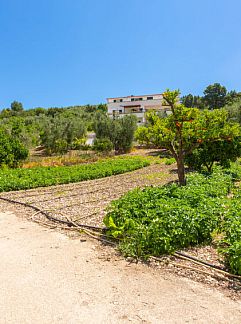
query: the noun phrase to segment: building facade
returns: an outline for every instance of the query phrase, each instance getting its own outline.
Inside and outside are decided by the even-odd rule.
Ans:
[[[115,119],[120,118],[126,115],[134,114],[137,118],[138,124],[142,124],[146,121],[145,117],[147,111],[166,112],[167,114],[170,112],[170,108],[164,104],[164,102],[162,94],[149,94],[151,95],[133,96],[119,97],[111,98],[107,98],[108,113],[110,117]]]

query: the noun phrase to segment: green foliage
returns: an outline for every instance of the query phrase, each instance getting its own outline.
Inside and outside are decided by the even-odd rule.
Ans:
[[[156,255],[172,253],[178,249],[202,243],[210,243],[216,234],[220,234],[220,253],[224,254],[229,269],[234,273],[241,275],[241,188],[235,189],[233,185],[233,181],[241,178],[241,169],[240,165],[233,162],[231,168],[226,170],[216,167],[213,173],[207,175],[195,173],[189,174],[186,187],[179,187],[175,184],[152,188],[147,188],[143,190],[136,189],[126,194],[121,198],[111,203],[106,216],[104,222],[108,229],[108,234],[114,238],[119,239],[120,245],[120,250],[127,256],[139,257],[146,258],[150,255]],[[234,197],[230,198],[230,194],[231,190],[235,193]]]
[[[4,118],[0,119],[0,124],[1,128],[5,129],[6,132],[19,140],[22,144],[28,148],[32,148],[38,145],[39,143],[39,137],[40,129],[42,125],[42,117],[32,117],[30,116],[26,117],[12,116],[8,118]]]
[[[12,136],[7,134],[4,130],[0,129],[0,166],[7,166],[13,168],[13,167],[17,167],[22,161],[26,159],[28,155],[28,151],[20,141]]]
[[[225,254],[227,264],[234,273],[241,275],[241,190],[238,188],[237,192],[232,199],[229,200],[228,207],[226,213],[225,212],[224,217],[220,231],[224,234],[224,238],[222,241],[222,246],[224,246],[220,251]]]
[[[205,108],[205,104],[203,98],[199,96],[191,95],[193,94],[189,94],[185,96],[184,95],[181,99],[181,102],[185,107],[190,108],[196,108],[203,109]]]
[[[231,121],[238,122],[240,125],[241,123],[241,99],[240,97],[231,103],[227,104],[226,104],[224,108],[228,111],[228,116]]]
[[[229,106],[236,102],[241,100],[241,92],[236,92],[235,90],[231,90],[231,91],[227,93],[225,100],[225,104],[228,106]]]
[[[74,139],[71,145],[71,149],[76,150],[90,150],[91,148],[91,146],[86,144],[86,139],[87,141],[86,137],[82,137],[84,138],[78,138]]]
[[[70,166],[50,167],[39,167],[28,169],[22,169],[0,170],[0,191],[22,190],[44,186],[48,186],[60,184],[77,182],[87,180],[95,179],[123,173],[135,170],[149,165],[150,163],[147,159],[139,157],[118,157],[95,163]]]
[[[138,141],[156,145],[158,147],[168,149],[177,162],[178,170],[178,176],[180,185],[185,185],[186,181],[185,177],[184,160],[187,155],[189,155],[203,143],[216,142],[222,140],[232,141],[240,135],[240,128],[238,124],[230,123],[228,120],[228,115],[225,109],[211,111],[205,110],[201,111],[196,108],[188,108],[178,103],[178,91],[168,91],[162,95],[166,101],[171,106],[172,114],[165,118],[158,117],[154,112],[147,115],[148,122],[147,126],[139,127],[136,132],[135,136]]]
[[[226,249],[226,259],[229,266],[232,272],[236,274],[241,275],[241,239],[238,240],[240,241],[234,241],[236,242],[232,243],[228,249]]]
[[[191,168],[196,170],[201,171],[204,166],[208,172],[211,172],[214,164],[216,161],[220,165],[225,168],[230,167],[231,161],[235,161],[241,154],[241,140],[239,136],[232,138],[214,141],[206,142],[202,143],[199,147],[193,150],[191,154],[187,154],[185,157],[185,163]]]
[[[74,114],[66,113],[61,115],[46,119],[43,129],[41,133],[41,142],[45,147],[48,154],[58,153],[62,154],[67,152],[72,146],[72,145],[76,140],[81,139],[86,136],[86,129],[85,125],[75,118]]]
[[[209,108],[210,109],[223,108],[226,102],[227,89],[219,83],[215,83],[213,84],[208,86],[204,91],[204,98],[203,96],[204,101]]]
[[[189,108],[196,108],[203,109],[208,108],[210,109],[221,108],[225,106],[229,106],[241,99],[241,92],[237,92],[234,90],[229,91],[231,92],[227,92],[226,88],[218,83],[214,83],[216,84],[210,85],[204,90],[204,96],[198,96],[191,94],[186,95],[181,98],[181,103],[185,106]]]
[[[133,143],[134,137],[134,133],[136,129],[136,116],[124,116],[123,118],[115,119],[111,119],[107,116],[102,116],[98,119],[97,119],[95,123],[95,127],[96,137],[99,139],[109,139],[112,143],[115,151],[126,153],[131,149]]]
[[[166,166],[167,165],[171,165],[175,163],[176,162],[174,158],[166,158],[165,161]]]
[[[11,110],[15,112],[19,112],[23,111],[23,107],[22,103],[17,101],[13,101],[11,104]]]
[[[106,138],[100,139],[96,138],[94,142],[93,149],[94,150],[98,152],[103,152],[107,153],[112,151],[113,149],[113,145],[111,141],[109,140],[111,139]]]
[[[96,109],[96,111],[100,111],[106,113],[107,113],[108,108],[107,110],[107,104],[99,104]]]
[[[109,235],[120,238],[120,248],[125,255],[140,257],[147,257],[150,255],[158,255],[166,253],[171,253],[180,248],[211,241],[212,237],[212,232],[220,225],[221,217],[225,210],[225,197],[229,192],[232,185],[232,179],[230,175],[226,175],[216,171],[210,177],[195,173],[189,176],[186,187],[180,187],[175,184],[154,188],[147,188],[143,190],[137,189],[128,193],[118,200],[112,202],[104,221],[109,230]]]
[[[46,145],[46,151],[51,154],[65,152],[65,145],[59,145],[61,139],[67,142],[68,149],[74,147],[76,143],[84,138],[82,135],[83,130],[93,131],[93,126],[96,120],[102,116],[106,115],[106,104],[99,104],[101,105],[89,106],[91,105],[83,106],[74,106],[61,108],[57,107],[46,109],[39,107],[33,109],[18,111],[14,111],[8,108],[3,110],[0,114],[0,124],[8,133],[13,135],[19,139],[23,144],[29,148],[33,148],[39,145]],[[64,136],[60,136],[69,122],[70,126],[68,130],[68,135]],[[47,127],[53,127],[53,131]],[[80,138],[78,132],[80,131],[81,135]],[[56,125],[58,121],[60,125]],[[49,142],[47,138],[49,134]]]

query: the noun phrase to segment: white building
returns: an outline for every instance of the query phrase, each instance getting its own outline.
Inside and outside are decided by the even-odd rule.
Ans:
[[[168,113],[170,110],[169,106],[164,105],[163,98],[162,94],[149,94],[151,95],[133,96],[119,97],[111,98],[107,98],[108,115],[112,118],[118,118],[122,117],[126,115],[134,114],[137,118],[139,124],[143,124],[145,121],[145,113],[149,111],[155,111],[160,112],[162,111]]]

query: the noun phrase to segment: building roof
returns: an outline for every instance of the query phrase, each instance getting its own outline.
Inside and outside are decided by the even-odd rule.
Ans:
[[[112,97],[107,98],[107,100],[110,99],[114,99],[129,98],[135,98],[144,97],[149,96],[147,97],[151,96],[162,95],[162,93],[157,93],[159,94],[149,94],[134,96],[135,95],[126,96]]]

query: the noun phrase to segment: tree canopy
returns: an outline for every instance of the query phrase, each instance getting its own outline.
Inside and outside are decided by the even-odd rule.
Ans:
[[[23,107],[22,103],[17,101],[13,101],[11,104],[11,110],[15,112],[20,112],[24,110]]]
[[[147,126],[139,127],[136,132],[136,139],[143,143],[151,143],[159,147],[168,149],[177,162],[179,182],[181,186],[186,184],[185,169],[184,164],[185,156],[191,153],[195,149],[205,142],[214,142],[224,138],[228,140],[240,135],[240,130],[239,125],[228,122],[227,117],[227,112],[224,110],[216,110],[212,111],[204,110],[202,111],[196,108],[188,108],[179,103],[179,90],[171,91],[167,90],[163,95],[164,100],[170,105],[172,113],[165,118],[161,118],[154,113],[147,114],[148,123]]]
[[[226,101],[227,89],[219,83],[215,83],[213,84],[208,86],[204,91],[204,100],[207,105],[209,108],[210,109],[222,108],[225,104]]]

